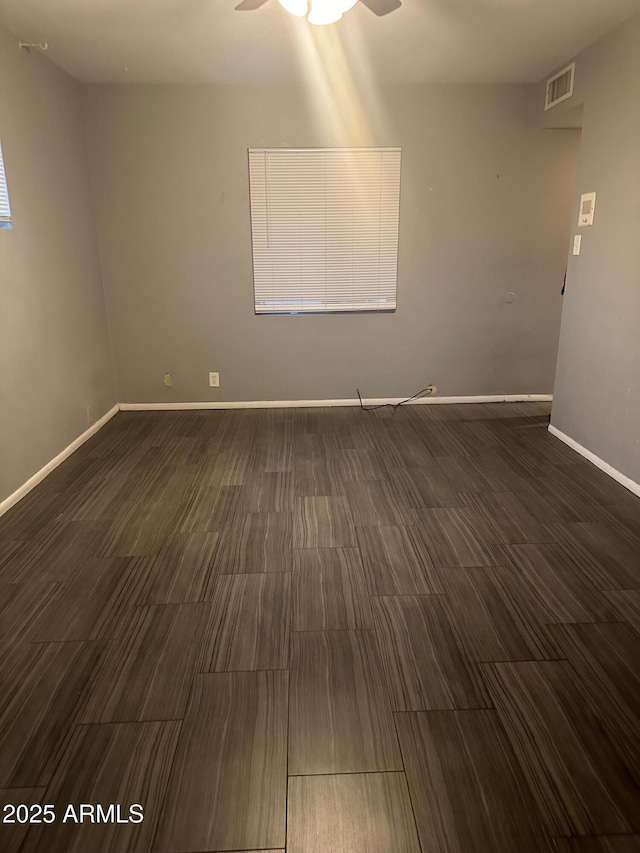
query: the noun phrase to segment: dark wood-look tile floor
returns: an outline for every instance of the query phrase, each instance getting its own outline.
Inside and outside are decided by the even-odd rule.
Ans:
[[[374,633],[370,631],[329,631],[325,632],[297,632],[292,635],[289,740],[289,774],[294,775],[368,772],[390,770],[401,770],[402,766],[390,702],[384,689]]]
[[[404,773],[365,773],[339,775],[291,777],[289,782],[288,836],[287,853],[328,853],[333,850],[355,853],[421,853]]]
[[[555,840],[557,853],[640,853],[640,834],[627,835],[596,836],[577,838],[560,838]]]
[[[640,500],[547,433],[548,403],[414,406],[368,413],[350,408],[120,413],[0,520],[0,852],[5,853],[422,853],[637,853],[640,842]],[[53,824],[20,822],[48,804],[56,810]],[[67,807],[83,804],[89,809],[82,823],[61,820]],[[96,821],[102,811],[119,804],[121,823]],[[137,802],[144,808],[142,823],[121,822]]]
[[[496,710],[398,714],[397,721],[405,767],[423,853],[439,853],[443,850],[459,853],[483,853],[488,850],[521,851],[535,853],[552,849],[542,830],[538,814],[531,806],[531,796],[521,769],[504,733]]]

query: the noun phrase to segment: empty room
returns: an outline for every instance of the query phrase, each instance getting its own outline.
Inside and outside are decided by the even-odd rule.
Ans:
[[[0,0],[0,853],[640,853],[640,0]]]

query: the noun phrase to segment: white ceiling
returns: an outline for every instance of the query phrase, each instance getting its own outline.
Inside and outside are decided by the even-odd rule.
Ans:
[[[236,12],[233,8],[239,0],[0,0],[0,21],[24,41],[49,42],[48,57],[84,82],[221,83],[298,82],[309,53],[317,50],[317,39],[330,43],[330,50],[340,50],[354,72],[372,73],[381,82],[534,82],[640,9],[640,0],[405,0],[402,8],[380,19],[359,3],[338,23],[329,27],[314,27],[289,15],[273,0],[255,12]]]

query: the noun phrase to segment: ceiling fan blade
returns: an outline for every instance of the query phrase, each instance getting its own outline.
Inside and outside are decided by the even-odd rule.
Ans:
[[[383,16],[397,9],[402,5],[401,0],[360,0],[368,9],[378,16]]]
[[[248,11],[255,10],[259,8],[267,2],[267,0],[242,0],[235,8],[235,10],[242,11]]]

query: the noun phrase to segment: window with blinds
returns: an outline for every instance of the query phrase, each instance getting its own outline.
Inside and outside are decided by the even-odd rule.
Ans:
[[[363,148],[353,149],[249,149],[249,161],[255,312],[261,314],[393,311],[396,307],[399,209],[401,153],[400,148]]]
[[[2,148],[0,143],[0,228],[11,228],[11,215],[4,163],[2,153]]]

